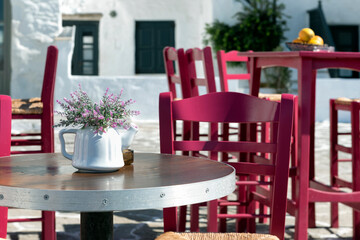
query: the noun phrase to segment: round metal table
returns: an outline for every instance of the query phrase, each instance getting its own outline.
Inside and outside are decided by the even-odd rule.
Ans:
[[[53,153],[49,154],[37,154],[17,155],[0,158],[0,206],[39,210],[58,211],[72,211],[81,212],[81,239],[112,239],[113,220],[113,211],[172,207],[208,201],[228,195],[235,190],[235,173],[233,167],[211,160],[185,156],[148,153],[134,153],[134,164],[126,166],[115,172],[109,173],[88,173],[80,172],[73,168],[70,161],[63,157],[61,153]]]

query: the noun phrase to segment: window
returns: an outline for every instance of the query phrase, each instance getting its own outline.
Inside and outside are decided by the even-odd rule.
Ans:
[[[330,26],[330,28],[335,44],[335,49],[336,51],[353,52],[358,52],[359,50],[359,40],[358,35],[359,33],[358,26],[344,25],[333,25],[335,26]],[[357,71],[353,71],[344,69],[339,69],[337,70],[336,71],[336,77],[347,78],[359,78],[359,74]]]
[[[136,38],[135,69],[136,73],[165,73],[162,54],[162,51],[165,46],[175,46],[174,35],[174,31],[175,25],[174,21],[137,21],[136,23],[135,40]]]
[[[74,51],[72,59],[71,72],[74,75],[98,75],[98,37],[99,21],[83,21],[65,20],[63,22],[63,26],[74,26],[76,27]]]

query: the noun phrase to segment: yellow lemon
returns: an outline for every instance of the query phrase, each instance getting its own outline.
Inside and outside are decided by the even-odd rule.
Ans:
[[[303,28],[299,33],[299,38],[304,42],[308,42],[311,38],[315,36],[315,34],[313,30],[309,28]]]
[[[310,39],[308,43],[309,44],[319,45],[323,45],[324,43],[323,39],[319,36],[317,35],[316,35]]]
[[[294,39],[292,42],[295,43],[299,43],[303,44],[304,42],[299,38]]]

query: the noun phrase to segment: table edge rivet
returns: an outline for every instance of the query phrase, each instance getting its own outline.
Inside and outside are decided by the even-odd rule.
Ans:
[[[206,188],[205,192],[208,193],[210,191],[209,188]]]
[[[2,194],[0,194],[0,200],[3,200],[4,199],[4,195]]]
[[[160,195],[160,199],[161,198],[165,197],[165,193],[161,193]]]
[[[46,194],[43,196],[44,200],[49,200],[49,198],[50,198],[48,194]]]

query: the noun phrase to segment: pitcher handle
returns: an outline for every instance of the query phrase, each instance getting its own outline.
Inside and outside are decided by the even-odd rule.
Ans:
[[[76,133],[78,129],[61,129],[59,133],[59,137],[61,145],[61,152],[65,158],[70,159],[68,160],[72,160],[73,156],[73,154],[70,154],[66,151],[65,144],[64,136],[62,136],[66,133],[72,133],[76,134]]]

